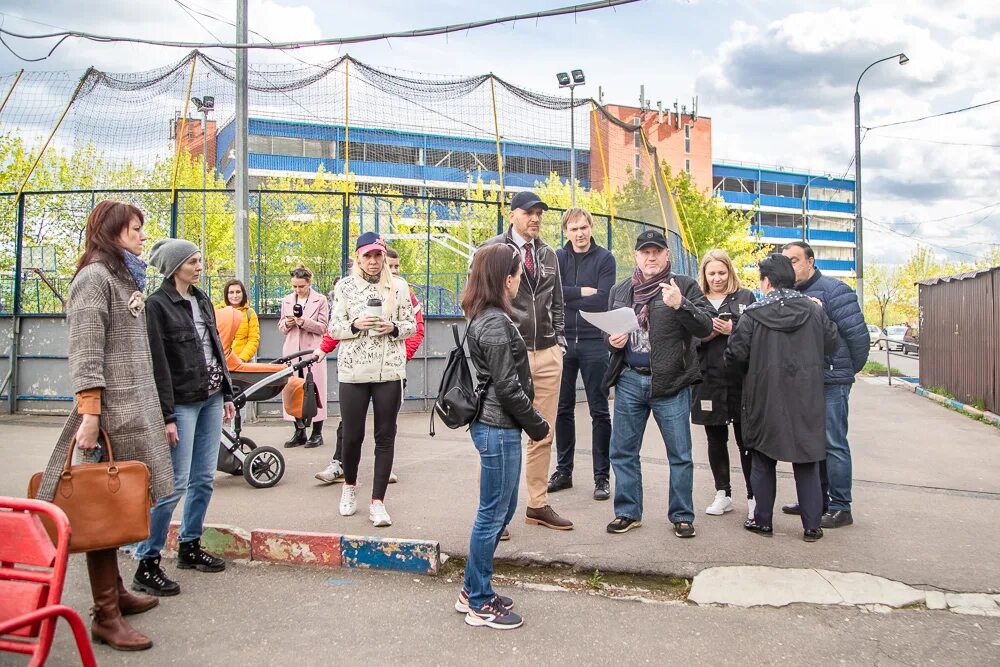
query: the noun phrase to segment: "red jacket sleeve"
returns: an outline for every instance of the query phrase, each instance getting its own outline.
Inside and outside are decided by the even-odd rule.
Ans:
[[[406,354],[407,361],[412,359],[420,345],[425,335],[425,326],[421,307],[414,293],[411,290],[410,294],[411,300],[414,310],[416,325],[416,333],[405,340]]]
[[[320,346],[320,348],[324,353],[328,354],[334,350],[338,346],[339,340],[332,338],[328,333],[324,333]]]

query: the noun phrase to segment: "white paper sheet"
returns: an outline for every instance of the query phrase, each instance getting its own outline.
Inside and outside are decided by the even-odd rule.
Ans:
[[[580,311],[580,315],[588,322],[612,336],[629,333],[639,328],[639,324],[635,313],[632,308],[623,307],[618,309],[605,312],[592,312]]]

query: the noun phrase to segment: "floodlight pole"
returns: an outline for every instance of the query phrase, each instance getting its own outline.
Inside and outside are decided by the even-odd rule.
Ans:
[[[237,49],[236,54],[235,143],[235,209],[236,213],[235,238],[236,278],[241,280],[253,290],[260,288],[250,280],[249,213],[248,136],[248,49]],[[237,41],[242,44],[248,43],[248,0],[237,0]]]
[[[202,161],[203,165],[202,174],[202,204],[201,227],[201,251],[203,263],[207,263],[207,247],[206,234],[207,224],[206,220],[207,216],[207,196],[206,192],[207,184],[207,166],[208,148],[207,139],[208,117],[208,110],[207,105],[203,105],[201,109],[202,113]],[[207,271],[203,270],[201,277],[202,288],[204,289],[207,281]]]
[[[570,128],[571,158],[570,170],[571,192],[571,207],[576,207],[576,171],[577,167],[576,162],[575,135],[575,131],[574,112],[575,108],[574,103],[574,91],[575,85],[570,85],[570,98],[571,104],[570,108],[571,124]]]

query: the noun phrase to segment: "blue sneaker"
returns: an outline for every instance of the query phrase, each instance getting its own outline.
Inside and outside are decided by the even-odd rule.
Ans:
[[[519,615],[503,606],[500,596],[496,595],[479,609],[471,608],[465,618],[465,623],[474,627],[488,627],[500,630],[507,630],[519,628],[523,624],[523,620]]]

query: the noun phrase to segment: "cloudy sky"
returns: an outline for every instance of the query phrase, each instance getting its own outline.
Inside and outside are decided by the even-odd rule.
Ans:
[[[553,73],[579,66],[588,74],[587,94],[595,95],[600,84],[607,102],[636,104],[641,83],[648,99],[687,103],[697,94],[700,113],[713,118],[714,158],[805,168],[817,173],[848,174],[853,151],[853,89],[859,73],[872,61],[902,51],[911,59],[905,67],[892,60],[872,68],[862,82],[862,124],[869,127],[908,120],[1000,99],[1000,4],[975,1],[796,2],[743,0],[645,0],[617,9],[481,29],[466,34],[297,51],[296,56],[316,63],[347,53],[374,65],[423,72],[473,74],[490,72],[530,89],[557,94]],[[918,238],[953,259],[970,259],[1000,246],[1000,103],[976,110],[868,131],[863,142],[865,242],[868,257],[893,262],[906,257]],[[570,0],[508,0],[498,3],[473,3],[457,0],[369,0],[250,0],[250,28],[277,42],[368,34],[474,20],[572,4]],[[228,39],[234,29],[219,20],[198,16],[201,26],[174,0],[35,0],[30,3],[0,0],[0,18],[5,28],[19,32],[47,32],[53,26],[108,34],[213,41],[206,29]],[[68,41],[43,63],[23,63],[0,46],[0,70],[81,70],[85,64],[109,71],[145,70],[179,60],[182,49]],[[235,0],[182,0],[190,9],[233,20]],[[289,54],[254,52],[253,62],[294,62]],[[38,57],[48,49],[7,39],[22,55]]]

